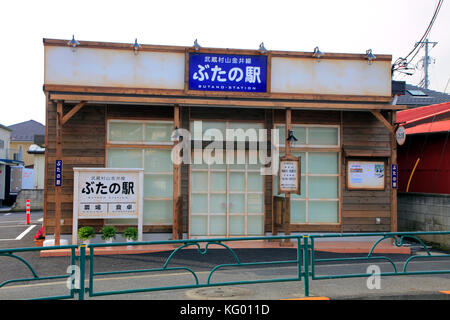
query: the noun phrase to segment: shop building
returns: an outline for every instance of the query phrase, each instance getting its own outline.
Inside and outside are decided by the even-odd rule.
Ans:
[[[391,167],[396,163],[395,112],[406,107],[392,104],[390,55],[350,54],[226,49],[128,44],[81,41],[74,46],[67,40],[44,39],[45,61],[44,91],[46,98],[46,174],[44,210],[44,225],[46,235],[66,236],[72,234],[74,199],[74,168],[143,168],[142,224],[144,233],[167,234],[167,238],[223,237],[269,235],[273,233],[397,231],[396,189],[392,187]],[[278,195],[278,175],[261,174],[261,168],[269,168],[287,153],[300,158],[300,194]],[[244,163],[227,161],[226,147],[240,144],[227,139],[227,130],[242,129],[241,133],[259,132],[257,146],[247,141],[243,146]],[[185,134],[182,140],[172,139],[182,128],[191,134],[191,161],[199,151],[204,161],[178,164],[171,161],[173,147],[187,142]],[[105,225],[114,225],[121,229],[137,223],[135,219],[115,219],[110,217],[77,221],[79,225],[91,225],[99,229]],[[266,147],[266,157],[276,162],[252,161],[252,157]],[[218,150],[224,150],[223,163],[208,163],[208,158],[220,158]],[[277,201],[290,204],[288,214],[277,209]],[[276,137],[274,129],[279,129],[278,146],[273,150]],[[54,175],[63,172],[60,180]],[[211,152],[211,141],[216,151]]]

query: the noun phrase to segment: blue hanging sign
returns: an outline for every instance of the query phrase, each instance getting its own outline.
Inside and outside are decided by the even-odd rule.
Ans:
[[[251,92],[267,92],[267,56],[261,55],[238,55],[224,54],[202,53],[189,53],[189,90],[216,91]]]
[[[397,164],[392,164],[392,187],[393,189],[397,189],[398,187],[398,168]]]
[[[62,167],[63,163],[62,160],[56,160],[55,165],[55,186],[62,186]]]

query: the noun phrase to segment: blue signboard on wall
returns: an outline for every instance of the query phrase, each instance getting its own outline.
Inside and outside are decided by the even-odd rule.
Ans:
[[[224,54],[202,53],[190,53],[189,58],[189,90],[216,91],[253,92],[267,92],[267,56],[261,55],[236,55]]]
[[[63,163],[62,160],[56,160],[55,165],[55,186],[62,186],[62,167]]]
[[[391,173],[392,179],[392,187],[393,189],[397,189],[398,187],[398,168],[397,164],[392,164],[392,175]]]

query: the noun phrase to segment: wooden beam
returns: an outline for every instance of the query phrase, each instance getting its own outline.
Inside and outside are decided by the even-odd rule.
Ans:
[[[408,107],[400,105],[373,103],[344,103],[334,102],[330,103],[326,102],[302,102],[289,100],[285,101],[276,101],[265,98],[261,99],[246,100],[229,98],[225,99],[214,99],[195,97],[174,97],[166,96],[162,97],[142,96],[109,95],[71,94],[59,93],[50,93],[50,100],[81,101],[86,101],[94,103],[121,103],[144,104],[153,104],[157,105],[164,104],[171,106],[175,104],[190,106],[206,106],[229,107],[251,107],[260,108],[283,109],[288,108],[314,110],[353,110],[357,111],[376,110],[402,110]]]
[[[67,114],[63,116],[61,122],[61,126],[62,126],[74,115],[87,103],[86,101],[82,101],[72,108]]]
[[[378,120],[382,122],[385,127],[393,134],[395,133],[395,130],[393,125],[391,125],[389,121],[385,119],[383,115],[377,110],[370,110],[370,111]]]

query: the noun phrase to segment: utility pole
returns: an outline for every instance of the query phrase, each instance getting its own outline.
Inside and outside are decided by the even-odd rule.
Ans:
[[[424,83],[423,85],[425,89],[428,89],[429,81],[429,74],[428,70],[429,62],[429,54],[428,56],[429,50],[429,44],[433,44],[433,48],[437,43],[438,42],[431,42],[427,39],[423,42],[418,42],[418,44],[425,44],[425,49],[424,66],[425,74]]]

